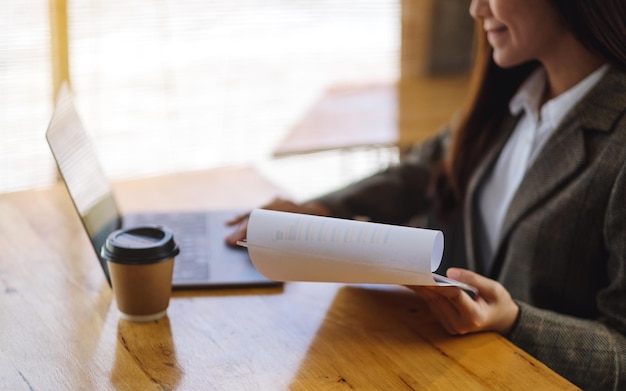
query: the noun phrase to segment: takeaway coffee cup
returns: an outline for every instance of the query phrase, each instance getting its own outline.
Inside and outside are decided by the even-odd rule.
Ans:
[[[107,238],[101,250],[101,254],[107,261],[116,302],[122,318],[131,321],[145,322],[159,319],[165,315],[168,307],[171,294],[173,268],[175,256],[179,253],[179,249],[170,230],[164,227],[146,226],[141,226],[114,231]]]

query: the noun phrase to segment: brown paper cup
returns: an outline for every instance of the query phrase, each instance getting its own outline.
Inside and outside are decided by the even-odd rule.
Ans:
[[[116,302],[122,318],[131,321],[145,322],[160,319],[166,314],[172,290],[172,279],[175,256],[179,253],[179,249],[170,230],[163,227],[151,227],[137,227],[119,230],[110,234],[102,248],[101,253],[107,261]]]
[[[171,293],[174,258],[154,264],[134,265],[129,265],[112,262],[108,262],[116,302],[122,318],[126,320],[144,322],[160,319],[166,314]]]

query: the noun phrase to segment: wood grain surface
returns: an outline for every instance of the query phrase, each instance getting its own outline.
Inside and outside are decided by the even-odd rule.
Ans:
[[[281,288],[174,292],[166,318],[145,324],[120,320],[113,297],[63,186],[47,189],[0,195],[0,390],[408,390],[575,389],[568,382],[498,335],[489,332],[461,337],[449,337],[411,292],[402,287],[313,283],[287,283]],[[254,207],[281,192],[250,169],[226,169],[184,174],[120,183],[114,187],[124,210]]]

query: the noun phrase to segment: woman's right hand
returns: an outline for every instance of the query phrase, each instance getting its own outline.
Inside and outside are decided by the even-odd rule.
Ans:
[[[263,209],[287,212],[325,216],[329,216],[330,212],[327,207],[320,203],[316,202],[307,202],[302,204],[298,204],[290,200],[279,198],[275,198],[269,203],[261,207]],[[238,241],[243,241],[246,237],[249,213],[245,213],[237,216],[225,222],[229,226],[236,226],[238,227],[229,235],[225,238],[226,243],[231,246],[236,246]]]

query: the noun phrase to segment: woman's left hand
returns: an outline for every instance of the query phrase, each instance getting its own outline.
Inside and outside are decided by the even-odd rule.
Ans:
[[[508,292],[500,283],[465,269],[452,268],[447,271],[448,277],[468,284],[478,289],[479,293],[474,299],[457,287],[409,286],[412,290],[420,296],[448,333],[458,335],[482,331],[495,331],[506,336],[512,329],[515,324],[519,314],[519,307],[513,300]]]

